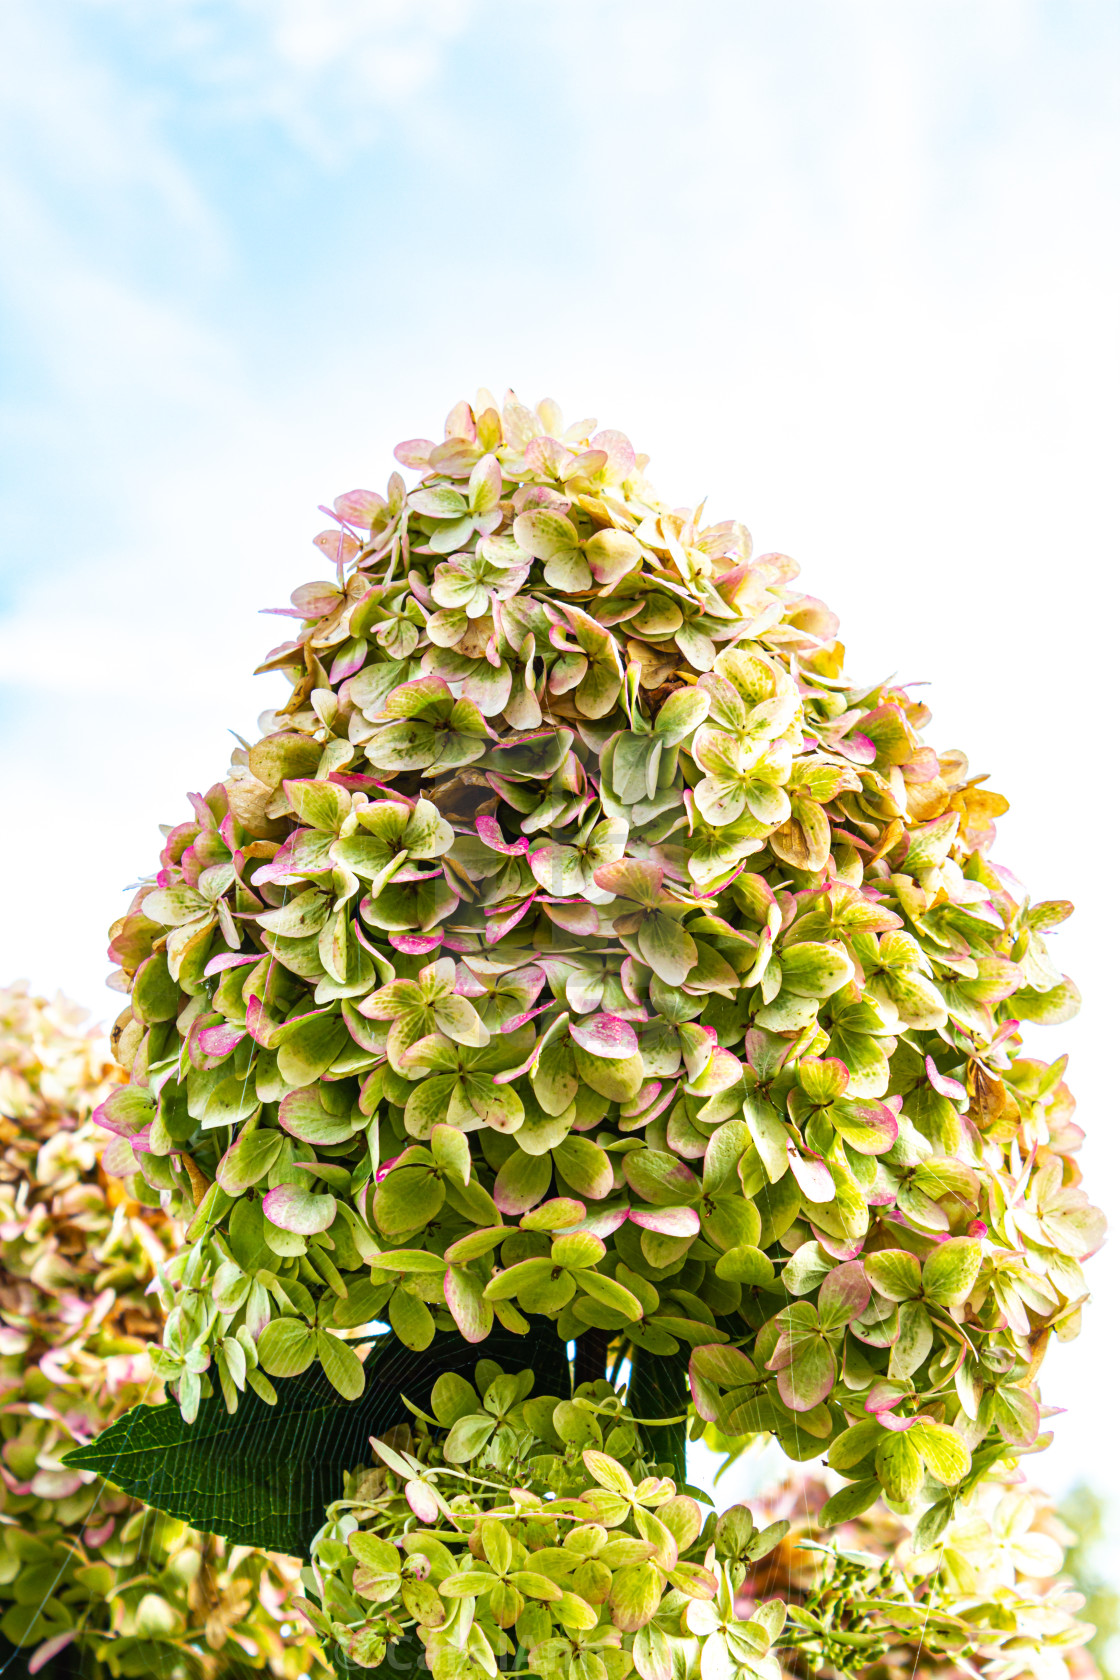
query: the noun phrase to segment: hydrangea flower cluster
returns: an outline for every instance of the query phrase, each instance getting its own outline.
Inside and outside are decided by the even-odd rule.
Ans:
[[[83,1027],[84,1012],[60,998],[50,1004],[19,985],[0,989],[0,1596],[0,1641],[25,1651],[32,1674],[69,1649],[90,1673],[209,1680],[258,1669],[284,1680],[324,1680],[328,1674],[290,1604],[299,1577],[292,1561],[240,1548],[148,1511],[90,1474],[65,1467],[61,1457],[137,1401],[160,1399],[148,1351],[162,1329],[157,1303],[145,1291],[180,1235],[161,1212],[139,1205],[98,1169],[107,1134],[90,1120],[91,1110],[117,1086],[105,1039]]]
[[[1065,1550],[1076,1538],[1055,1513],[1051,1499],[1004,1465],[979,1482],[935,1548],[920,1550],[915,1544],[915,1523],[880,1506],[824,1535],[820,1521],[830,1493],[820,1474],[796,1473],[756,1502],[761,1521],[788,1519],[791,1527],[775,1549],[750,1569],[741,1592],[741,1615],[779,1590],[788,1602],[782,1664],[792,1674],[824,1674],[843,1680],[865,1674],[910,1676],[910,1680],[968,1680],[978,1672],[988,1680],[1100,1680],[1099,1670],[1085,1644],[1096,1630],[1078,1618],[1086,1602],[1064,1571]]]
[[[606,1379],[578,1386],[572,1399],[533,1395],[533,1372],[507,1373],[485,1358],[476,1367],[474,1384],[450,1372],[439,1376],[414,1438],[406,1424],[371,1443],[381,1464],[353,1474],[314,1543],[302,1608],[312,1625],[360,1667],[380,1668],[391,1642],[415,1640],[437,1680],[480,1680],[521,1651],[518,1668],[548,1680],[621,1680],[634,1670],[646,1680],[698,1672],[740,1680],[781,1680],[781,1667],[771,1648],[785,1625],[785,1605],[775,1596],[740,1616],[735,1599],[750,1566],[773,1550],[790,1526],[782,1519],[759,1533],[745,1505],[716,1517],[646,1457],[646,1442],[629,1409]]]
[[[1063,1067],[1025,1056],[1020,1025],[1068,1020],[1078,992],[1054,966],[1045,939],[1072,907],[1031,899],[989,855],[1003,801],[953,753],[923,743],[930,712],[901,685],[850,681],[832,612],[793,586],[798,567],[784,554],[755,555],[745,526],[661,503],[622,434],[485,394],[451,411],[441,443],[413,440],[396,451],[420,483],[341,495],[317,544],[333,573],[292,593],[293,631],[260,668],[288,676],[292,694],[166,840],[160,862],[110,936],[126,1007],[114,1035],[129,1080],[99,1109],[118,1166],[190,1219],[186,1245],[161,1271],[170,1311],[158,1368],[189,1418],[214,1384],[229,1405],[318,1360],[343,1396],[365,1384],[348,1333],[381,1316],[414,1349],[453,1325],[471,1342],[545,1318],[583,1351],[617,1341],[642,1358],[690,1359],[696,1411],[730,1435],[769,1431],[798,1459],[823,1452],[851,1480],[830,1515],[849,1518],[883,1492],[899,1507],[933,1502],[932,1534],[971,1466],[1039,1439],[1038,1367],[1049,1336],[1073,1336],[1103,1221],[1079,1187],[1077,1129]]]
[[[300,1607],[315,1629],[358,1667],[380,1668],[392,1644],[397,1668],[417,1643],[438,1680],[477,1680],[496,1674],[503,1659],[544,1680],[670,1679],[674,1674],[744,1680],[901,1674],[939,1680],[981,1673],[989,1680],[1093,1680],[1094,1667],[1083,1646],[1094,1630],[1076,1618],[1084,1600],[1060,1577],[1068,1535],[1038,1491],[1018,1485],[1004,1467],[976,1483],[935,1550],[916,1551],[913,1522],[881,1508],[823,1537],[820,1522],[829,1492],[820,1476],[795,1476],[758,1500],[754,1514],[742,1503],[717,1516],[698,1489],[678,1491],[665,1466],[646,1459],[650,1439],[607,1381],[579,1386],[572,1401],[534,1395],[532,1371],[508,1375],[483,1358],[472,1382],[449,1372],[436,1379],[429,1410],[372,1442],[378,1464],[352,1473],[314,1542]]]

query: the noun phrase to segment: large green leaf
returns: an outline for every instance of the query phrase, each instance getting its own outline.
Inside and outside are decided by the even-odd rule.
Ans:
[[[444,1373],[458,1373],[470,1381],[479,1358],[495,1361],[509,1372],[533,1365],[536,1393],[569,1393],[567,1353],[553,1326],[537,1323],[526,1337],[496,1327],[483,1345],[472,1346],[456,1332],[438,1334],[424,1352],[409,1351],[392,1335],[381,1337],[366,1361],[366,1392],[353,1403],[341,1398],[318,1363],[296,1377],[276,1380],[278,1404],[269,1407],[251,1390],[240,1397],[237,1412],[228,1415],[220,1394],[202,1400],[196,1422],[187,1426],[175,1404],[134,1407],[87,1445],[71,1450],[71,1466],[94,1471],[119,1489],[200,1529],[222,1535],[235,1543],[306,1556],[311,1538],[323,1522],[326,1504],[341,1495],[344,1471],[372,1462],[369,1437],[409,1418],[400,1394],[427,1411],[433,1384]]]

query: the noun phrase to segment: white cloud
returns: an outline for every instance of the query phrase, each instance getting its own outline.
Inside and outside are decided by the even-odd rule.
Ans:
[[[173,227],[190,239],[195,262],[210,254],[217,241],[216,222],[188,166],[165,142],[160,134],[158,102],[123,81],[106,54],[88,53],[73,33],[74,15],[50,0],[39,6],[16,0],[4,9],[4,52],[0,56],[0,119],[4,131],[3,178],[9,196],[29,225],[45,214],[41,194],[65,197],[73,242],[141,239],[144,217],[156,213],[164,227]],[[27,236],[27,226],[19,226],[17,235]]]
[[[421,7],[410,0],[168,0],[155,11],[141,0],[80,0],[90,19],[126,30],[167,97],[216,121],[266,122],[326,163],[336,163],[385,129],[385,113],[407,114],[408,105],[436,81],[445,63],[447,47],[463,34],[476,10],[475,0],[427,0]]]

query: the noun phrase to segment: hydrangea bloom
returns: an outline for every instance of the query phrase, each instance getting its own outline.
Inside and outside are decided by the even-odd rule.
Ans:
[[[383,1314],[412,1348],[453,1325],[471,1342],[546,1317],[592,1376],[612,1340],[644,1359],[690,1359],[695,1408],[727,1433],[772,1432],[795,1458],[823,1452],[850,1479],[831,1515],[852,1516],[883,1492],[900,1508],[931,1503],[942,1525],[971,1470],[1039,1438],[1038,1366],[1049,1335],[1073,1336],[1103,1222],[1080,1188],[1065,1066],[1025,1056],[1021,1025],[1068,1020],[1078,992],[1054,966],[1045,939],[1071,906],[1036,903],[990,853],[1004,802],[962,756],[924,743],[929,711],[902,686],[849,679],[833,613],[794,587],[797,565],[783,554],[754,555],[745,526],[660,502],[625,436],[485,394],[451,411],[442,442],[407,442],[386,492],[348,491],[317,544],[332,574],[293,591],[292,631],[260,668],[287,674],[292,694],[167,838],[158,869],[111,932],[119,986],[130,994],[114,1038],[129,1079],[98,1111],[117,1138],[112,1161],[189,1219],[186,1244],[161,1274],[175,1297],[158,1366],[189,1418],[213,1384],[233,1410],[246,1383],[262,1395],[318,1358],[344,1396],[360,1394],[365,1377],[348,1332]]]
[[[210,1680],[256,1668],[283,1680],[327,1676],[312,1639],[282,1633],[300,1625],[289,1605],[298,1579],[293,1561],[243,1549],[151,1512],[89,1474],[65,1467],[61,1457],[135,1402],[160,1399],[148,1351],[162,1329],[158,1303],[147,1291],[155,1270],[182,1236],[157,1207],[139,1204],[99,1170],[107,1135],[89,1120],[92,1108],[118,1086],[104,1038],[82,1026],[85,1012],[59,998],[49,1003],[20,985],[0,989],[0,1588],[2,1639],[26,1651],[32,1674],[70,1646],[91,1673]]]
[[[1086,1643],[1095,1629],[1079,1619],[1085,1600],[1064,1571],[1065,1549],[1075,1538],[1055,1514],[1052,1501],[1004,1463],[980,1479],[935,1548],[916,1545],[915,1521],[879,1507],[824,1534],[820,1525],[830,1492],[820,1474],[794,1474],[755,1503],[761,1522],[789,1519],[790,1527],[775,1550],[747,1570],[736,1609],[744,1617],[778,1590],[788,1602],[783,1660],[789,1671],[846,1677],[866,1674],[907,1675],[912,1680],[965,1680],[979,1673],[987,1680],[1101,1680]]]
[[[651,1459],[638,1421],[606,1379],[578,1386],[572,1399],[534,1394],[534,1372],[505,1373],[490,1359],[481,1359],[471,1381],[451,1372],[439,1376],[431,1393],[431,1412],[372,1441],[378,1464],[351,1474],[313,1544],[303,1611],[312,1625],[360,1667],[379,1668],[405,1628],[420,1672],[418,1644],[439,1680],[475,1680],[525,1651],[528,1671],[544,1680],[621,1680],[635,1669],[643,1680],[663,1680],[675,1673],[724,1674],[749,1680],[781,1680],[781,1665],[771,1649],[785,1625],[785,1605],[777,1595],[741,1614],[735,1600],[747,1566],[770,1553],[790,1527],[784,1519],[758,1531],[745,1505],[716,1518]],[[405,1666],[406,1647],[395,1654],[395,1667]]]

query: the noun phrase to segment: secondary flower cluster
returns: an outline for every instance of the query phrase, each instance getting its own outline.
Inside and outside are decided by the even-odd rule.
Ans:
[[[130,1080],[99,1109],[116,1164],[190,1220],[186,1245],[162,1271],[169,1313],[159,1367],[189,1418],[214,1382],[228,1402],[319,1360],[344,1396],[365,1381],[346,1332],[380,1316],[414,1349],[453,1324],[470,1342],[545,1315],[563,1338],[620,1339],[643,1356],[692,1356],[695,1405],[729,1433],[768,1430],[797,1458],[824,1451],[853,1479],[841,1516],[885,1491],[897,1504],[932,1498],[945,1521],[971,1456],[1034,1443],[1040,1427],[1036,1374],[1049,1334],[1074,1335],[1086,1289],[1080,1263],[1101,1242],[1103,1222],[1078,1186],[1078,1131],[1062,1068],[1023,1055],[1020,1023],[1067,1020],[1078,997],[1045,948],[1068,903],[1037,903],[988,855],[1004,801],[954,753],[923,744],[929,712],[901,686],[852,684],[830,610],[793,587],[797,566],[782,554],[753,555],[746,528],[660,503],[624,436],[485,395],[449,415],[444,441],[402,444],[396,457],[422,480],[338,497],[333,528],[315,539],[333,573],[292,593],[293,634],[261,666],[289,678],[292,694],[180,825],[111,937],[126,1007],[115,1040]]]
[[[934,1550],[916,1548],[913,1521],[880,1509],[841,1525],[822,1546],[821,1522],[829,1491],[819,1476],[795,1475],[757,1502],[764,1519],[790,1518],[790,1530],[773,1552],[751,1568],[741,1593],[740,1614],[779,1589],[788,1600],[788,1624],[783,1639],[782,1665],[789,1675],[843,1680],[867,1673],[918,1680],[968,1680],[979,1671],[986,1679],[1099,1680],[1099,1671],[1085,1644],[1095,1629],[1078,1619],[1085,1600],[1063,1573],[1064,1550],[1075,1538],[1055,1515],[1051,1500],[1003,1466],[979,1483]]]
[[[312,1640],[282,1634],[286,1614],[294,1634],[299,1622],[289,1605],[297,1577],[290,1561],[240,1549],[147,1510],[92,1476],[63,1466],[61,1456],[138,1400],[160,1398],[147,1350],[161,1330],[155,1304],[145,1290],[178,1236],[162,1213],[128,1199],[119,1183],[98,1172],[107,1134],[90,1121],[91,1110],[115,1085],[106,1042],[81,1026],[84,1013],[60,999],[48,1004],[21,985],[0,990],[0,1599],[5,1600],[0,1636],[28,1652],[32,1673],[69,1646],[118,1676],[161,1674],[169,1680],[210,1680],[256,1667],[285,1680],[326,1676]]]
[[[507,1373],[485,1358],[476,1366],[475,1385],[452,1373],[440,1375],[414,1438],[405,1424],[371,1443],[381,1465],[354,1473],[313,1544],[303,1611],[314,1627],[361,1667],[380,1668],[391,1641],[420,1641],[436,1680],[469,1680],[497,1674],[499,1660],[524,1650],[529,1671],[545,1680],[621,1680],[635,1668],[643,1680],[668,1680],[673,1673],[721,1674],[728,1680],[780,1680],[780,1665],[770,1649],[785,1624],[785,1606],[777,1596],[739,1616],[734,1600],[750,1566],[771,1551],[790,1526],[783,1520],[758,1533],[746,1506],[735,1507],[717,1519],[651,1461],[637,1422],[606,1379],[578,1387],[572,1400],[532,1395],[533,1372]]]

